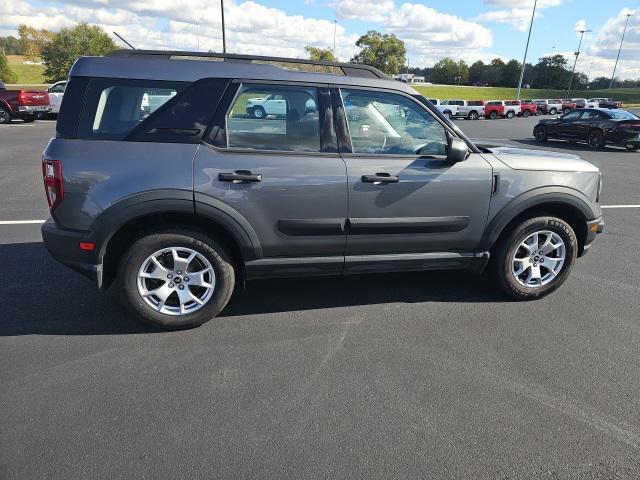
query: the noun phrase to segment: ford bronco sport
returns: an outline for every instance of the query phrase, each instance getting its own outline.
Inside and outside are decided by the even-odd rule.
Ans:
[[[473,143],[433,105],[406,84],[390,80],[378,70],[362,65],[234,55],[128,50],[101,57],[81,57],[71,69],[55,132],[43,154],[43,178],[52,217],[41,227],[45,245],[56,259],[93,279],[102,291],[114,283],[127,304],[146,322],[168,329],[197,326],[215,317],[225,307],[237,282],[268,277],[466,268],[482,271],[488,266],[502,288],[516,299],[537,299],[558,288],[603,227],[599,202],[601,175],[596,166],[575,156]],[[284,101],[282,114],[257,116],[246,103],[274,95]]]

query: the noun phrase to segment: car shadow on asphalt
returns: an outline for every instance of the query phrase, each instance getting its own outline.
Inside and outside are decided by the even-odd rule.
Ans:
[[[102,295],[91,282],[52,259],[41,242],[0,245],[0,263],[3,273],[0,277],[0,287],[3,309],[0,319],[0,336],[39,335],[107,335],[157,333],[161,331],[141,324],[119,301],[112,290]],[[219,317],[225,317],[355,306],[400,303],[457,302],[502,302],[510,301],[482,276],[469,271],[441,271],[278,279],[247,282],[245,289],[240,284],[230,303]]]

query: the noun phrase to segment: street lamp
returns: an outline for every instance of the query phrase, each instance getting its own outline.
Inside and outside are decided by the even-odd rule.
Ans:
[[[570,95],[570,91],[577,63],[577,62],[580,52],[581,45],[583,38],[585,32],[590,32],[593,30],[582,29],[581,30],[577,30],[581,33],[578,49],[574,54],[575,54],[575,59],[573,69],[571,75],[569,84],[567,92],[566,98],[569,98]]]
[[[618,52],[611,79],[609,87],[611,89],[613,85],[616,70],[620,54],[624,39],[629,18],[632,14],[627,12],[626,17],[625,25],[624,27],[620,45]]]
[[[530,38],[537,4],[537,0],[534,0],[534,4],[533,9],[526,45],[521,70],[519,82],[517,92],[517,100],[521,99],[520,98],[520,94],[523,78],[527,55]]]
[[[334,19],[334,27],[333,46],[333,54],[335,58],[336,50],[336,39],[337,23],[337,19]]]
[[[226,53],[226,44],[225,29],[224,8],[224,0],[221,0],[221,15],[222,35],[223,49],[223,53]]]

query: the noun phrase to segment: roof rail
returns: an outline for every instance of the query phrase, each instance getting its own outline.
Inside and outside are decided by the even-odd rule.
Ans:
[[[273,64],[284,69],[284,66],[279,64],[292,64],[309,65],[333,68],[334,74],[337,69],[342,75],[354,77],[359,77],[389,79],[388,76],[376,68],[368,65],[338,62],[320,61],[293,58],[249,55],[222,53],[215,53],[183,51],[122,49],[111,52],[106,56],[116,57],[139,58],[153,58],[183,60],[206,59],[226,61],[234,61],[252,63],[260,63]]]

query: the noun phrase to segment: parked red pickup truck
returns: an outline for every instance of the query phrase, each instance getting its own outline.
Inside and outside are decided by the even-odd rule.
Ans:
[[[49,97],[47,91],[6,90],[4,84],[0,83],[0,124],[10,123],[12,119],[17,118],[21,119],[25,122],[31,122],[35,120],[37,114],[47,113],[51,108],[49,104]]]
[[[524,99],[526,100],[521,100],[521,108],[520,115],[524,117],[527,117],[531,115],[537,115],[537,111],[538,107],[536,103],[532,102],[534,101],[530,99]]]
[[[563,114],[567,113],[571,110],[575,109],[577,106],[576,102],[573,101],[569,99],[563,99],[562,102],[562,110]]]

